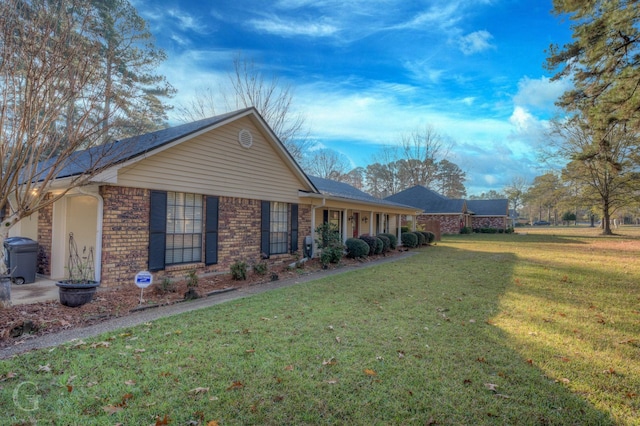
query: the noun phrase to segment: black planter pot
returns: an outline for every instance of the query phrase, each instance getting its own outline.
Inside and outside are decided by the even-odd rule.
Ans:
[[[86,283],[74,283],[66,281],[60,281],[55,284],[59,287],[59,296],[61,304],[70,307],[78,307],[90,302],[95,294],[96,290],[100,283],[96,281],[90,281]]]

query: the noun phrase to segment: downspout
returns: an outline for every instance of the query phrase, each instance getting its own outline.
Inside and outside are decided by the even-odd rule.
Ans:
[[[311,205],[311,236],[312,240],[313,252],[312,257],[316,257],[317,249],[315,235],[316,224],[315,223],[316,213],[316,209],[318,208],[325,207],[326,203],[326,198],[322,197],[322,202],[321,204],[317,206]]]

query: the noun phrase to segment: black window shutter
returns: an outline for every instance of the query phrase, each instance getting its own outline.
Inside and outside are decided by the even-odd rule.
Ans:
[[[297,252],[298,248],[298,204],[292,204],[291,207],[291,253]]]
[[[262,201],[261,204],[261,252],[264,257],[267,258],[270,256],[270,201]]]
[[[206,212],[205,235],[205,265],[217,264],[218,260],[218,239],[219,217],[219,197],[206,196]]]
[[[149,242],[149,271],[155,271],[165,269],[166,232],[167,204],[167,193],[159,191],[151,191],[150,196]]]
[[[329,221],[329,211],[327,210],[323,210],[323,223],[328,223]]]

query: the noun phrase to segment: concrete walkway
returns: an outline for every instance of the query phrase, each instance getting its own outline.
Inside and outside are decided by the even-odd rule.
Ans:
[[[74,339],[84,339],[122,328],[134,326],[162,318],[200,309],[280,288],[287,287],[327,277],[407,258],[418,252],[404,252],[395,256],[350,266],[324,271],[320,271],[291,279],[276,281],[240,289],[192,301],[178,303],[133,313],[112,319],[83,328],[78,328],[67,330],[57,333],[40,336],[36,336],[29,340],[24,340],[18,345],[0,349],[0,359],[4,359],[27,351],[57,346],[68,342]],[[42,283],[46,295],[49,290],[48,284]],[[54,298],[57,298],[57,287],[51,282],[56,290]],[[33,284],[26,284],[18,287],[27,286]],[[12,285],[12,300],[14,295]],[[34,295],[38,292],[34,291]]]
[[[27,304],[59,299],[58,292],[58,288],[53,280],[37,276],[35,283],[24,284],[20,285],[12,284],[11,289],[11,301],[13,305],[18,305]]]

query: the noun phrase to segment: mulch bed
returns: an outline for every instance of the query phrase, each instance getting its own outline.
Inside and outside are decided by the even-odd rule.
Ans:
[[[140,303],[140,289],[134,286],[123,288],[100,288],[90,303],[74,308],[67,307],[56,301],[43,302],[0,308],[0,348],[20,344],[28,339],[69,329],[87,326],[113,318],[125,316],[137,311],[181,302],[185,300],[185,294],[188,290],[187,280],[175,282],[175,291],[162,292],[157,282],[143,291],[144,303]],[[301,269],[289,269],[285,266],[270,269],[264,276],[249,272],[247,280],[241,281],[232,280],[231,274],[223,274],[199,278],[197,287],[195,289],[200,297],[234,289],[263,284],[276,278],[282,280],[298,277],[302,274],[312,274],[321,270],[321,265],[316,258],[305,263]],[[373,256],[363,260],[357,260],[345,258],[337,265],[330,265],[331,269],[377,260],[379,256]],[[395,251],[386,254],[387,257],[396,255],[401,252]]]

